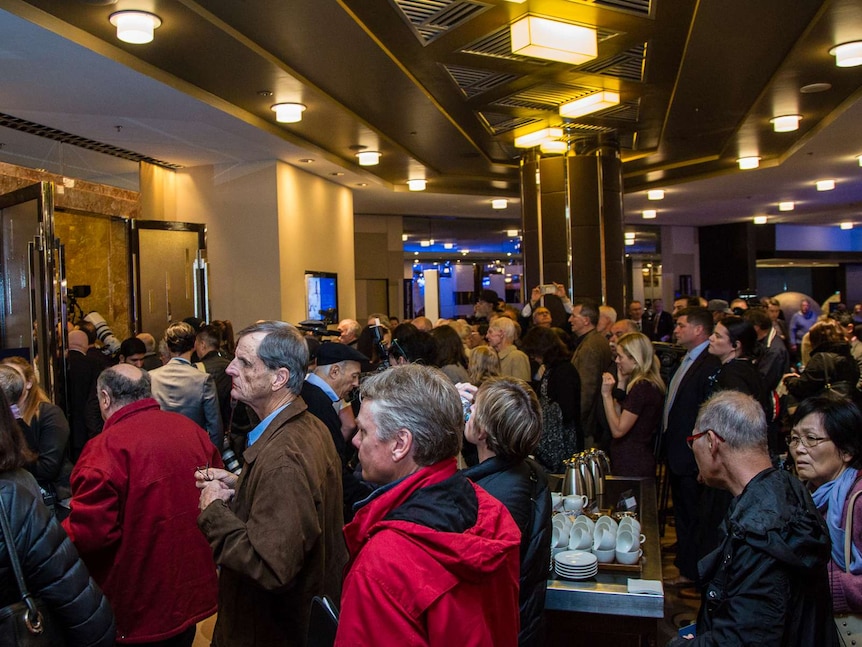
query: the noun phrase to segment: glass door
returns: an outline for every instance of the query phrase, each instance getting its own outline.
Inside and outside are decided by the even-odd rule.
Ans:
[[[55,239],[53,218],[54,202],[54,187],[52,183],[42,182],[0,196],[0,247],[2,251],[0,275],[0,357],[20,355],[32,362],[38,372],[43,388],[57,400],[56,386],[61,379],[59,373],[65,348],[64,336],[58,333],[62,315],[62,281],[57,269],[57,243]]]

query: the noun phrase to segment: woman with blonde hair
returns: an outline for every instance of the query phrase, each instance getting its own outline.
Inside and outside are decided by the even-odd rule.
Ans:
[[[659,371],[659,362],[649,338],[641,333],[628,333],[619,339],[616,346],[617,379],[610,373],[603,373],[602,400],[612,437],[610,450],[612,471],[615,476],[644,477],[655,477],[654,439],[661,420],[666,389]]]
[[[29,449],[37,455],[36,461],[26,467],[34,476],[49,500],[60,506],[55,508],[60,520],[66,516],[68,509],[62,502],[67,502],[71,496],[69,481],[72,465],[68,457],[67,446],[69,441],[70,429],[67,419],[60,408],[52,403],[38,382],[33,366],[25,358],[12,356],[4,359],[2,364],[15,370],[23,379],[23,391],[17,402],[18,415],[27,427],[24,432]]]
[[[468,366],[468,370],[469,382],[478,387],[488,378],[500,376],[500,363],[496,352],[488,346],[483,345],[473,348],[470,354]]]

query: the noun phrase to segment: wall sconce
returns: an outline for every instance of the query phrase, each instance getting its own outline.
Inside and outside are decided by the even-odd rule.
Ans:
[[[511,49],[514,54],[579,65],[597,57],[597,38],[596,29],[533,16],[528,14],[510,26]]]
[[[300,122],[302,118],[302,114],[306,109],[305,105],[298,103],[278,103],[271,106],[271,108],[276,114],[276,121],[280,123],[295,123]]]
[[[619,104],[619,93],[611,91],[600,91],[562,105],[559,107],[559,114],[564,117],[575,118],[596,112]]]
[[[155,29],[161,26],[162,22],[160,18],[154,14],[144,11],[128,10],[111,13],[109,20],[117,29],[117,39],[132,44],[145,44],[153,41]]]
[[[836,61],[836,66],[841,67],[852,67],[862,65],[862,41],[854,41],[835,46],[829,50],[829,54],[835,56]]]
[[[774,132],[789,132],[796,131],[799,127],[799,122],[803,116],[796,114],[794,115],[784,115],[775,117],[769,121],[773,124]]]
[[[424,179],[411,179],[413,180],[408,180],[407,184],[410,191],[424,191],[427,185],[427,181]]]
[[[758,168],[760,163],[760,157],[754,156],[747,157],[743,157],[736,159],[740,170],[750,170]]]

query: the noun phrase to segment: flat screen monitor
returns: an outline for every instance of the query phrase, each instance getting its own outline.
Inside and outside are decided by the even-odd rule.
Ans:
[[[324,320],[328,323],[335,323],[339,322],[338,311],[337,274],[333,273],[306,271],[305,275],[306,289],[306,315],[308,320]]]

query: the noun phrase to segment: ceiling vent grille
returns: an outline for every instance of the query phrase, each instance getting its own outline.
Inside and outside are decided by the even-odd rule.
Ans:
[[[550,65],[550,61],[512,54],[510,30],[509,26],[505,26],[469,44],[461,49],[462,53],[478,55],[531,63],[537,65]],[[597,42],[602,42],[618,36],[621,32],[599,28],[597,28]]]
[[[543,120],[530,117],[514,117],[510,115],[491,112],[478,112],[478,116],[485,126],[492,134],[497,135],[511,131],[521,127],[537,123]]]
[[[646,44],[630,49],[614,56],[602,59],[582,65],[578,70],[585,72],[611,76],[637,82],[642,82],[645,60]]]
[[[602,115],[603,118],[608,118],[633,122],[637,122],[639,111],[639,100],[636,101],[623,103],[598,113]]]
[[[648,16],[650,13],[651,0],[594,0],[594,4],[607,8],[618,9],[635,13]]]
[[[579,86],[573,86],[561,84],[543,84],[495,101],[495,104],[509,108],[521,108],[539,110],[551,110],[556,111],[561,104],[583,97],[598,91],[598,89]]]
[[[416,31],[418,37],[423,44],[427,44],[448,31],[464,23],[477,15],[490,8],[489,4],[467,0],[392,0],[395,5],[401,12],[403,17]]]
[[[183,166],[159,160],[138,153],[52,128],[12,116],[0,113],[0,127],[5,127],[18,131],[96,152],[135,162],[145,162],[165,168],[172,169],[179,169]]]
[[[444,67],[455,83],[468,99],[500,85],[508,83],[517,78],[515,75],[489,72],[485,70],[454,66],[444,66]]]

